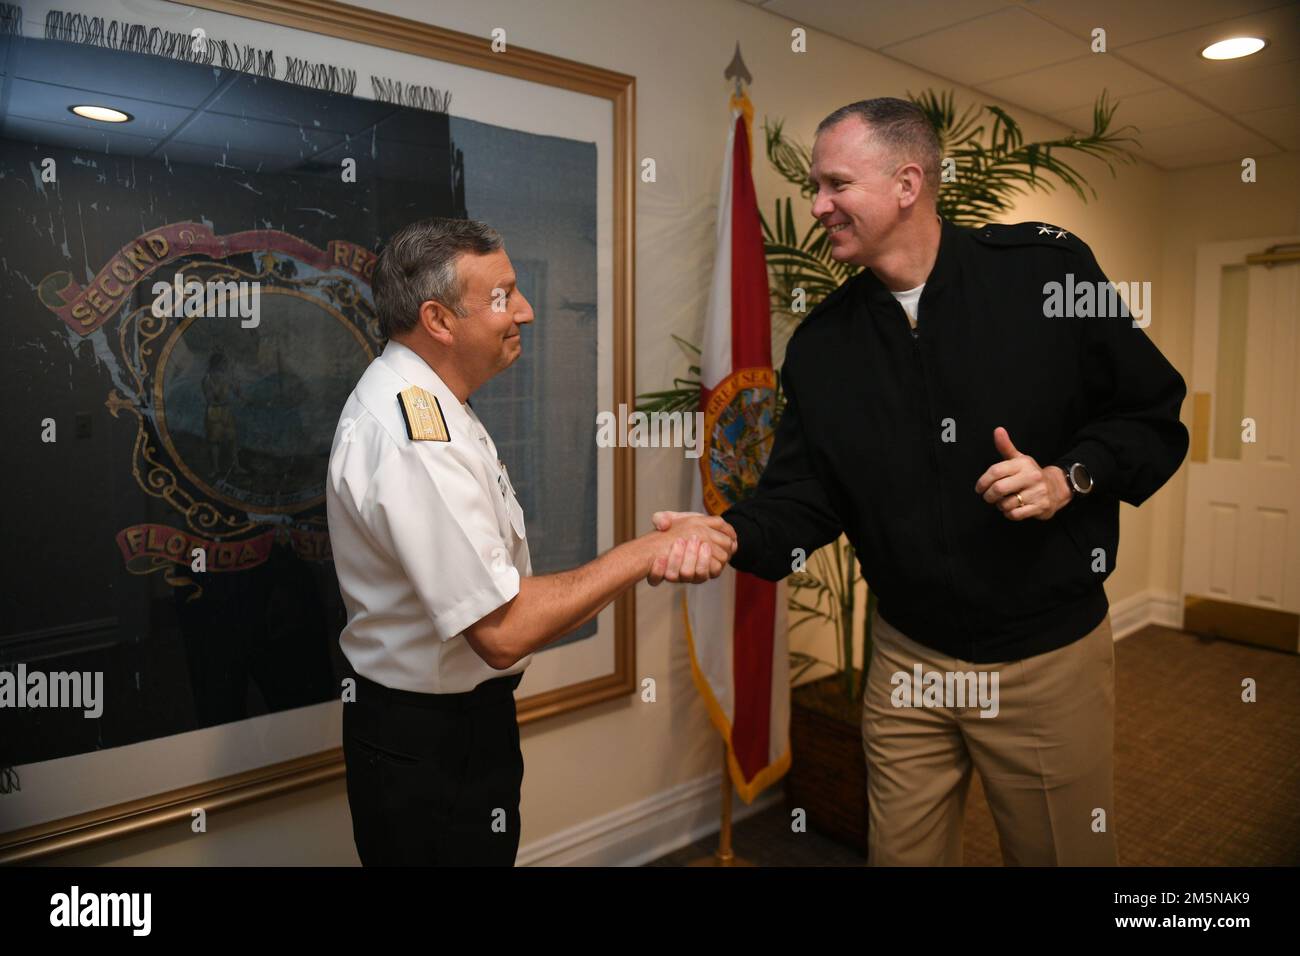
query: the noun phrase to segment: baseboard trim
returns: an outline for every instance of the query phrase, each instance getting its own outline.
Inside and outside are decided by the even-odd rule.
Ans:
[[[1113,633],[1116,640],[1124,638],[1150,624],[1179,629],[1182,625],[1182,605],[1177,594],[1148,590],[1110,604],[1110,615]]]
[[[717,771],[650,796],[640,801],[521,846],[517,859],[518,866],[639,866],[719,831],[721,772]],[[749,806],[736,799],[733,809],[733,821],[742,820],[779,802],[783,798],[780,784],[771,787]]]

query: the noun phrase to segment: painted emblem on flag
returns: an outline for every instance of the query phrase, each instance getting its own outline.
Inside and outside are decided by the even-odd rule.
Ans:
[[[737,370],[725,378],[710,393],[704,407],[704,434],[705,448],[700,460],[704,504],[710,514],[719,514],[752,494],[766,465],[774,439],[775,373],[771,368],[758,367]]]
[[[105,404],[113,416],[133,415],[137,426],[130,470],[141,491],[168,504],[185,523],[181,528],[155,520],[124,527],[115,537],[128,572],[142,575],[160,571],[169,585],[193,587],[186,600],[199,598],[204,588],[185,574],[201,548],[206,572],[242,572],[267,562],[277,541],[290,546],[301,559],[321,563],[332,560],[324,510],[325,478],[337,412],[383,341],[368,290],[376,254],[344,240],[332,240],[324,251],[296,235],[266,228],[218,236],[208,225],[186,221],[161,225],[127,242],[85,287],[66,270],[49,274],[37,287],[42,303],[80,337],[99,334],[116,370]],[[246,325],[206,289],[235,290],[241,285],[256,286],[262,308],[255,325]],[[200,288],[194,308],[160,307],[155,280],[182,290],[181,272]]]

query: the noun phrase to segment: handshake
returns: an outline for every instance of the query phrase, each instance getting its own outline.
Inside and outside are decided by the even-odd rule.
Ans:
[[[702,583],[719,576],[739,546],[733,527],[721,518],[693,512],[655,512],[653,521],[656,531],[643,536],[652,556],[646,580],[653,587],[664,581],[688,583]]]

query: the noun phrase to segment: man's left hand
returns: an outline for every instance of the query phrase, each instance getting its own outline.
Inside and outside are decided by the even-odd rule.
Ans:
[[[1048,520],[1074,497],[1063,471],[1054,465],[1042,469],[1035,459],[1018,451],[1012,442],[1006,429],[1000,426],[993,433],[995,447],[1003,459],[989,468],[978,480],[974,490],[988,503],[998,507],[1007,518],[1016,521],[1031,517]]]

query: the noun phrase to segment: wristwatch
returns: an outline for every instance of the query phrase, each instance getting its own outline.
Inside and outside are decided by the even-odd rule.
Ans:
[[[1093,489],[1093,480],[1084,463],[1075,461],[1066,472],[1067,478],[1074,492],[1081,495],[1088,495]]]

